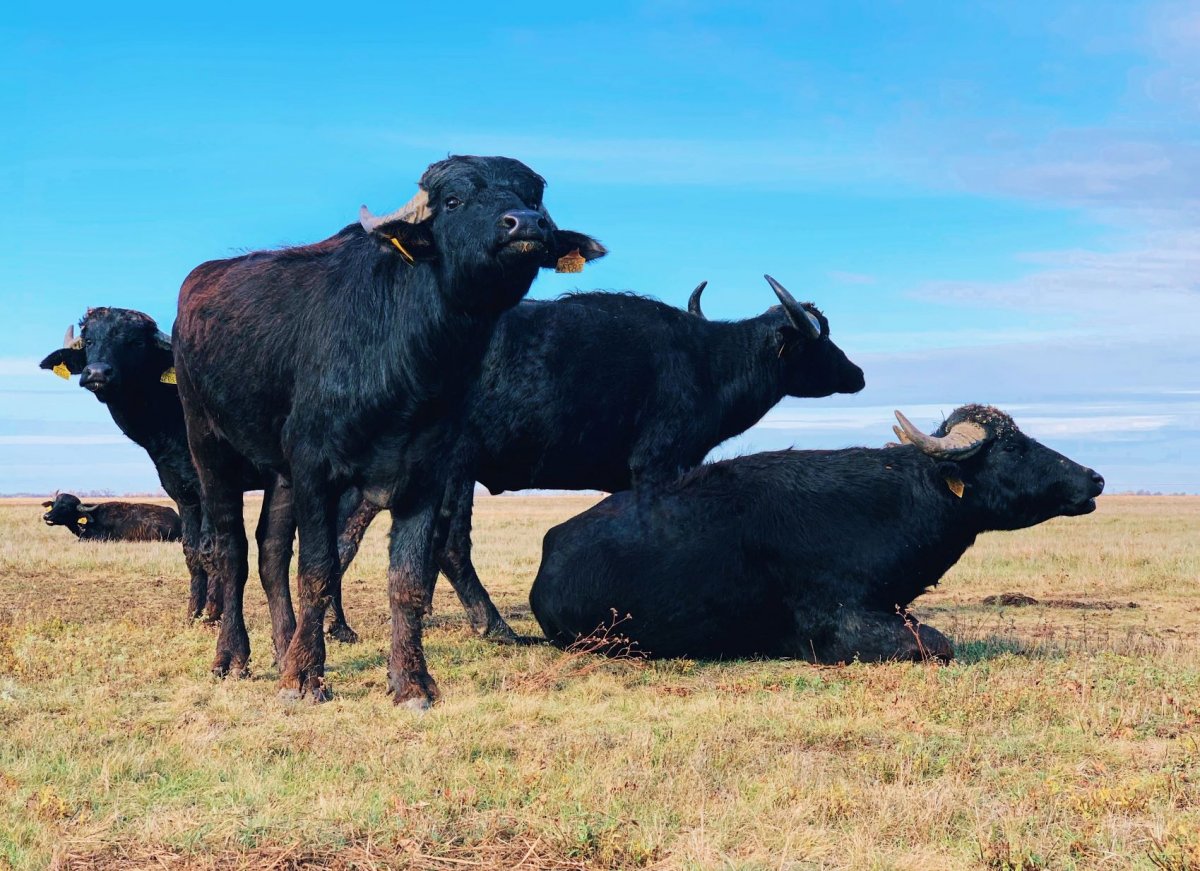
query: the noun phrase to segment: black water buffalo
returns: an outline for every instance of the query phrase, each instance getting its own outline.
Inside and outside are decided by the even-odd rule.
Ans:
[[[168,507],[146,504],[122,502],[106,502],[95,504],[85,504],[73,494],[59,492],[54,500],[43,502],[42,507],[47,508],[42,520],[49,526],[61,525],[66,527],[81,540],[94,541],[178,541],[181,536],[181,523],[179,515]]]
[[[475,628],[489,638],[512,642],[516,637],[488,596],[472,563],[470,534],[475,481],[496,492],[529,488],[654,491],[701,462],[713,447],[749,428],[785,396],[815,397],[858,392],[864,385],[863,373],[830,338],[828,319],[811,303],[799,303],[770,276],[766,277],[781,304],[752,319],[732,322],[707,321],[699,310],[703,283],[691,295],[688,313],[650,298],[624,293],[575,293],[553,301],[525,301],[501,317],[484,360],[480,378],[468,401],[468,427],[442,509],[443,525],[435,560],[457,592]],[[334,595],[334,627],[345,624],[339,595]]]
[[[204,263],[191,272],[181,289],[172,345],[189,438],[212,528],[209,570],[219,577],[226,593],[215,671],[244,670],[250,652],[240,605],[247,571],[237,470],[245,462],[284,474],[291,482],[299,534],[299,620],[280,670],[283,694],[325,699],[322,619],[338,570],[337,497],[350,486],[360,486],[367,500],[393,514],[388,579],[393,631],[387,683],[395,702],[425,708],[438,693],[424,662],[420,623],[433,589],[432,537],[453,451],[460,433],[463,401],[475,378],[497,317],[524,297],[539,268],[554,267],[565,257],[577,264],[604,255],[604,248],[587,236],[557,229],[542,205],[544,179],[516,160],[497,157],[453,157],[430,166],[421,178],[419,195],[399,212],[377,219],[363,208],[359,222],[316,244]]]
[[[183,548],[190,576],[189,617],[215,620],[221,615],[220,589],[210,589],[200,550],[202,518],[200,489],[188,448],[182,408],[175,385],[170,340],[151,317],[139,311],[112,307],[89,308],[80,323],[80,337],[75,337],[73,325],[68,328],[63,347],[46,356],[39,365],[66,378],[79,374],[79,384],[105,405],[121,432],[146,451],[157,471],[161,485],[176,504],[181,518]],[[264,486],[261,474],[243,466],[243,483],[253,490]]]
[[[949,642],[934,629],[905,620],[904,609],[957,561],[982,531],[1023,529],[1054,517],[1089,514],[1103,488],[1103,478],[1022,434],[1007,414],[988,406],[970,405],[957,409],[932,436],[924,435],[897,412],[903,446],[761,453],[698,468],[659,496],[647,512],[637,510],[632,496],[619,493],[546,533],[543,560],[529,599],[545,635],[561,646],[616,622],[615,631],[652,656],[731,657],[761,654],[829,662],[953,656]]]
[[[221,617],[223,590],[209,579],[200,551],[203,520],[200,484],[190,456],[182,408],[175,382],[171,342],[151,317],[139,311],[109,307],[90,308],[80,322],[80,335],[76,339],[73,326],[68,329],[63,346],[41,361],[41,368],[53,370],[64,378],[80,374],[79,384],[104,403],[121,432],[146,451],[157,471],[161,485],[179,508],[183,549],[190,576],[188,616],[213,621]],[[271,598],[276,655],[281,657],[290,639],[288,573],[295,531],[290,508],[290,494],[286,482],[242,462],[236,468],[237,481],[244,490],[264,490],[264,505],[256,533],[259,546],[259,570],[265,590],[283,590]]]

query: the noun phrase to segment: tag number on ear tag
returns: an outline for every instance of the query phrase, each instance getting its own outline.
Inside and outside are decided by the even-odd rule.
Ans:
[[[946,478],[945,481],[950,491],[958,498],[962,498],[965,488],[965,484],[961,479],[955,478]]]
[[[52,367],[52,372],[65,380],[69,380],[71,376],[71,372],[65,364],[61,362]]]
[[[176,372],[174,367],[171,367],[162,373],[159,379],[161,383],[174,385],[177,384]]]

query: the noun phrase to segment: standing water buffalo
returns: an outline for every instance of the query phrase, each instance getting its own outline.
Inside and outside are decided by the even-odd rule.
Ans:
[[[65,378],[80,374],[79,384],[106,406],[121,432],[145,450],[153,462],[164,490],[178,505],[184,554],[190,576],[189,617],[214,621],[221,616],[223,591],[210,581],[200,552],[202,520],[200,484],[188,448],[182,405],[174,381],[173,356],[170,340],[150,316],[138,311],[108,307],[89,308],[80,324],[80,335],[76,339],[73,326],[68,329],[63,346],[41,361],[41,368],[52,370]],[[238,483],[245,490],[264,489],[264,503],[258,530],[259,568],[264,588],[283,591],[271,599],[277,656],[281,656],[291,638],[286,618],[289,613],[288,572],[295,529],[291,519],[290,493],[285,482],[241,462],[236,468]]]
[[[956,562],[982,531],[1023,529],[1054,517],[1089,514],[1103,488],[1103,478],[1022,434],[1008,415],[990,406],[970,405],[957,409],[932,436],[923,434],[897,411],[903,445],[879,449],[855,448],[832,451],[786,451],[756,454],[700,467],[662,494],[647,511],[637,511],[633,497],[619,493],[546,533],[542,563],[530,596],[533,611],[546,636],[562,647],[618,620],[616,631],[650,655],[663,657],[788,656],[823,662],[953,656],[950,644],[940,632],[905,619],[903,610]]]
[[[781,284],[766,276],[780,303],[755,318],[733,322],[707,321],[699,308],[703,283],[692,293],[688,313],[650,298],[622,293],[575,293],[554,301],[524,301],[501,318],[484,359],[480,379],[468,401],[468,427],[442,509],[443,524],[435,559],[457,592],[476,630],[493,639],[511,642],[517,638],[492,603],[472,563],[470,538],[474,484],[477,480],[493,493],[530,488],[653,492],[700,463],[713,447],[751,427],[784,396],[817,397],[863,389],[863,373],[830,338],[828,320],[810,303],[799,304]],[[334,631],[346,631],[340,595],[334,595]]]
[[[47,508],[42,520],[49,526],[61,525],[66,527],[81,540],[94,541],[178,541],[181,536],[180,516],[173,510],[163,506],[123,502],[105,502],[92,505],[83,504],[74,494],[58,493],[54,500],[43,502],[42,507]]]
[[[191,448],[212,530],[209,568],[223,583],[225,607],[214,670],[243,670],[250,653],[240,605],[248,568],[238,470],[245,462],[286,475],[291,483],[299,535],[299,619],[281,668],[281,690],[285,696],[325,699],[323,617],[338,570],[337,527],[338,496],[350,486],[360,487],[369,503],[392,511],[388,578],[393,627],[387,686],[395,701],[421,709],[437,698],[437,686],[427,671],[421,641],[421,616],[428,607],[435,574],[431,551],[435,520],[460,427],[463,400],[475,379],[497,317],[524,296],[538,271],[568,257],[576,264],[604,255],[604,248],[586,235],[558,230],[541,204],[545,181],[517,160],[498,157],[453,157],[430,166],[420,180],[421,191],[403,210],[378,219],[362,208],[361,221],[316,244],[204,263],[191,272],[181,288],[174,337],[175,362]]]

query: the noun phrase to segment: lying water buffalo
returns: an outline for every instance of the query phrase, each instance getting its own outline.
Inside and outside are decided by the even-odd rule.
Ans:
[[[122,502],[106,502],[95,504],[85,504],[73,494],[59,492],[53,501],[42,502],[42,506],[47,509],[42,518],[48,526],[64,525],[82,541],[178,541],[181,536],[180,516],[168,507],[146,504]]]
[[[547,637],[562,647],[618,620],[615,631],[652,656],[732,657],[758,654],[795,657],[821,662],[952,657],[950,642],[935,629],[907,621],[901,612],[950,568],[983,531],[1023,529],[1054,517],[1089,514],[1104,486],[1101,476],[1022,434],[1008,415],[990,406],[970,405],[957,409],[932,436],[922,433],[897,411],[902,446],[760,453],[700,467],[663,493],[647,510],[638,511],[632,495],[616,494],[546,533],[542,563],[530,595],[533,612]]]
[[[512,641],[516,637],[492,603],[472,563],[470,538],[474,484],[477,480],[494,493],[529,488],[653,492],[700,463],[712,448],[749,428],[785,396],[815,397],[858,392],[864,385],[863,373],[831,339],[828,319],[811,303],[798,303],[780,283],[766,276],[780,304],[751,319],[730,322],[705,320],[700,309],[701,284],[691,296],[688,313],[650,298],[624,293],[575,293],[553,301],[524,301],[501,318],[484,359],[480,379],[468,401],[467,430],[442,508],[444,543],[436,549],[437,564],[452,582],[476,630],[495,640]],[[334,596],[334,631],[345,625],[339,594]]]
[[[211,528],[209,569],[223,585],[225,606],[214,671],[242,671],[250,655],[241,607],[247,557],[238,469],[244,462],[285,475],[291,483],[299,535],[299,620],[280,668],[283,695],[325,699],[323,617],[338,571],[338,496],[352,485],[392,514],[388,580],[392,635],[387,687],[397,703],[426,708],[438,694],[427,670],[421,640],[421,615],[428,609],[436,571],[431,554],[435,522],[462,422],[462,408],[499,315],[522,299],[541,267],[573,269],[605,253],[603,246],[582,234],[557,229],[542,204],[545,181],[519,161],[498,157],[453,157],[431,165],[421,177],[419,194],[401,211],[379,218],[362,209],[359,221],[320,243],[203,263],[191,272],[181,288],[172,346],[189,439]]]

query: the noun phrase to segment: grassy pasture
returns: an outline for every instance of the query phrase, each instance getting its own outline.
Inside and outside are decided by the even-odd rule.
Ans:
[[[395,710],[385,696],[385,522],[373,527],[347,582],[346,607],[363,643],[328,648],[333,701],[321,707],[276,701],[265,605],[253,573],[247,597],[255,669],[250,680],[219,682],[209,676],[213,630],[183,624],[187,574],[177,545],[77,544],[66,530],[45,528],[35,500],[0,502],[0,868],[837,868],[860,869],[1200,868],[1200,498],[1105,497],[1097,513],[1019,533],[986,535],[916,611],[956,641],[960,659],[950,666],[888,664],[817,667],[786,661],[614,663],[539,647],[499,648],[474,639],[446,582],[441,582],[425,642],[444,700],[424,716]],[[590,498],[483,498],[477,502],[476,561],[502,612],[527,634],[537,631],[526,602],[545,528],[590,504]],[[1020,607],[982,603],[985,596],[1023,592],[1041,603]]]

